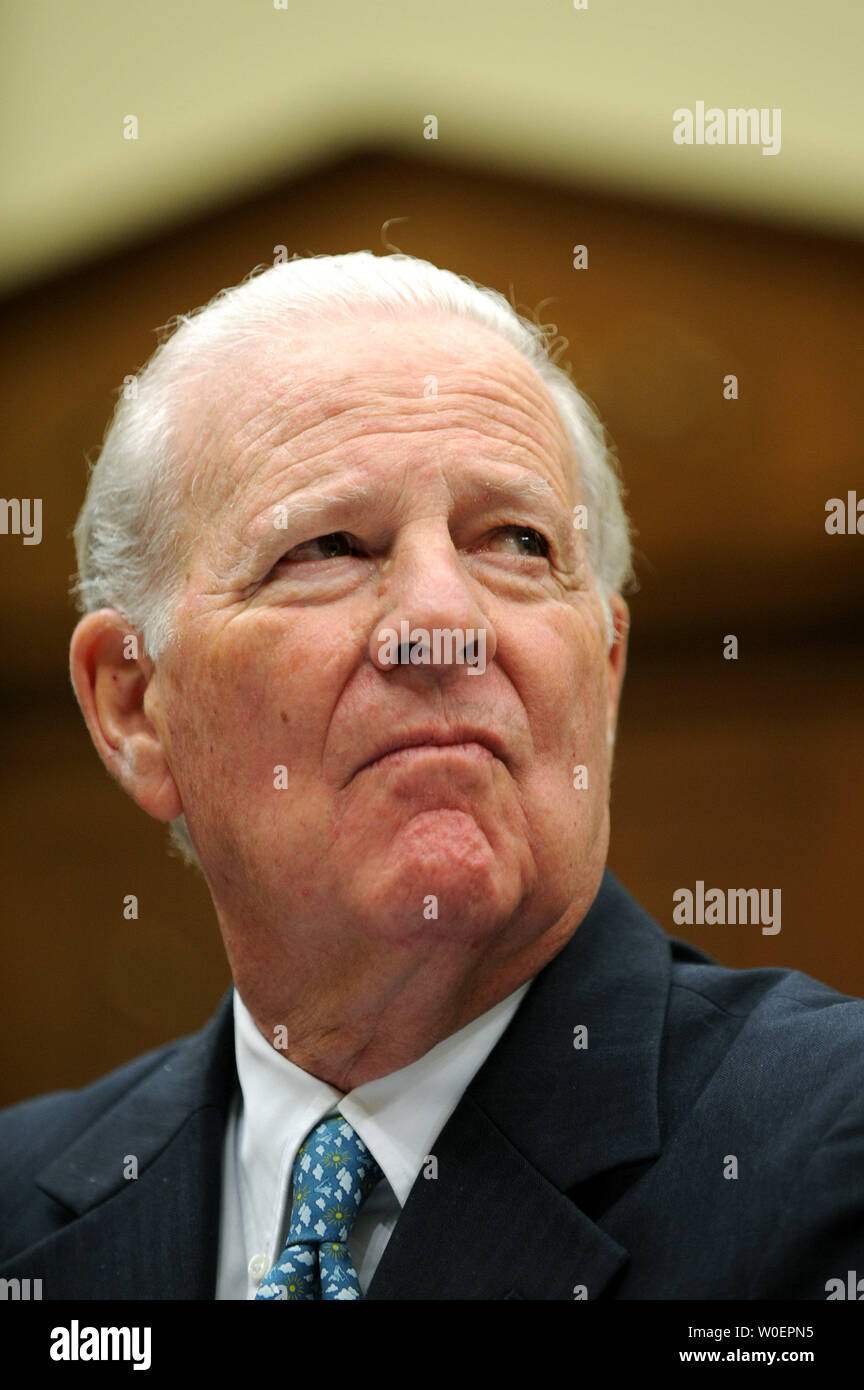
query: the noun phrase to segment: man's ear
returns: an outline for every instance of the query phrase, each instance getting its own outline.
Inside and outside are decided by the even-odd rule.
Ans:
[[[139,806],[158,820],[170,821],[180,814],[183,808],[159,732],[144,712],[144,696],[156,668],[144,651],[142,638],[117,610],[105,608],[86,615],[75,628],[70,644],[70,673],[75,692],[91,737],[106,767]]]
[[[608,725],[610,744],[614,742],[619,707],[626,666],[630,620],[628,605],[620,595],[609,595],[609,605],[613,620],[614,634],[613,642],[607,656],[608,666]]]

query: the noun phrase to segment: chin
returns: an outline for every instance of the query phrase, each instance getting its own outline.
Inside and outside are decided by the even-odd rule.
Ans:
[[[396,866],[358,886],[359,890],[353,915],[357,930],[372,938],[404,942],[432,941],[483,942],[503,929],[519,908],[522,896],[508,874],[468,873],[451,863],[431,858],[421,863],[416,861],[401,870]]]
[[[362,919],[380,924],[377,929],[389,935],[388,922],[400,938],[423,934],[454,938],[489,937],[517,911],[534,876],[533,861],[525,846],[505,834],[487,833],[474,817],[460,810],[443,808],[421,812],[387,838],[387,844],[369,845],[359,864],[354,893]]]

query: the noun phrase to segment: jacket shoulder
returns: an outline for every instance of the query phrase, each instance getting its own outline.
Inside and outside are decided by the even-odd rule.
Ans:
[[[683,1086],[682,1100],[689,1090],[694,1099],[711,1080],[727,1077],[729,1100],[757,1105],[761,1113],[781,1114],[790,1103],[799,1108],[798,1114],[826,1124],[847,1105],[861,1101],[860,1061],[864,1047],[864,1002],[797,970],[776,967],[737,969],[720,965],[689,945],[670,939],[672,964],[667,1025],[664,1041],[664,1064]]]
[[[0,1111],[0,1189],[7,1195],[17,1182],[26,1181],[29,1187],[34,1172],[54,1158],[148,1075],[162,1066],[188,1044],[190,1038],[184,1037],[153,1049],[119,1066],[83,1087],[52,1092],[19,1102]]]
[[[823,1038],[825,1043],[841,1046],[848,1038],[860,1044],[864,1031],[864,998],[846,994],[827,984],[798,970],[780,967],[736,968],[721,965],[694,947],[673,938],[670,942],[672,960],[671,989],[679,1014],[718,1014],[762,1032],[770,1032],[780,1027],[808,1031]]]
[[[127,1174],[116,1158],[134,1154],[144,1175],[198,1111],[209,1117],[219,1131],[218,1117],[227,1107],[234,1089],[232,995],[229,989],[217,1011],[201,1029],[144,1053],[80,1088],[54,1092],[24,1101],[0,1111],[0,1262],[43,1242],[128,1187]]]

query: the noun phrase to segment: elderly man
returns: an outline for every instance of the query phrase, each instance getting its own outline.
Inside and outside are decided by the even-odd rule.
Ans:
[[[43,1298],[373,1299],[826,1298],[830,1281],[864,1265],[864,1101],[859,1084],[864,1005],[789,970],[730,971],[664,934],[606,871],[610,768],[627,641],[628,528],[600,426],[533,329],[500,296],[421,261],[361,254],[300,259],[266,270],[177,324],[114,415],[77,530],[83,615],[71,640],[71,679],[102,761],[144,812],[171,824],[207,878],[235,985],[203,1032],[142,1057],[81,1091],[32,1100],[3,1115],[3,1278],[41,1278]]]

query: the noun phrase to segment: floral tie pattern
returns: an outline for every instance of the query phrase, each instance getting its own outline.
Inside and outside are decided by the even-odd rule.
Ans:
[[[280,1257],[262,1281],[255,1296],[256,1300],[360,1299],[362,1295],[347,1243],[349,1233],[359,1208],[384,1173],[353,1128],[341,1115],[324,1120],[310,1132],[298,1151],[293,1170],[293,1202],[287,1244]]]

